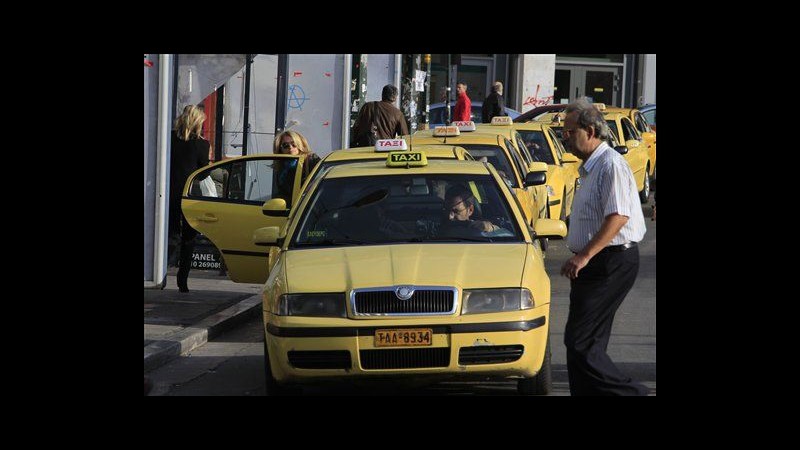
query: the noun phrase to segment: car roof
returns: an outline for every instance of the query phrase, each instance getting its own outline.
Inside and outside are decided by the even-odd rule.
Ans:
[[[533,120],[538,116],[544,113],[558,111],[562,111],[566,108],[568,104],[552,104],[550,105],[545,105],[534,108],[521,114],[521,115],[514,119],[514,122],[527,122]]]
[[[433,137],[433,130],[422,130],[415,133],[410,137],[415,145],[430,144],[443,144],[446,138],[447,144],[458,145],[462,143],[477,144],[498,144],[498,136],[502,137],[502,132],[488,132],[484,131],[464,132],[458,136],[438,137]]]
[[[536,130],[542,130],[544,126],[550,126],[550,124],[544,122],[534,121],[533,122],[517,123],[513,123],[514,129],[519,130],[527,131]]]
[[[411,173],[428,174],[438,174],[442,173],[453,174],[488,175],[490,173],[485,163],[474,161],[442,160],[429,160],[426,166],[405,168],[406,167],[387,167],[385,161],[373,161],[334,166],[327,172],[326,179],[371,176],[394,175],[399,175]]]

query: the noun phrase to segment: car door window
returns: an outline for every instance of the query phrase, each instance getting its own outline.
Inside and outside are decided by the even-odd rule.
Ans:
[[[565,150],[560,141],[558,137],[553,130],[548,128],[547,131],[550,138],[553,143],[557,159],[561,165],[564,156]]]
[[[287,208],[291,207],[293,187],[297,173],[297,159],[274,160],[270,159],[236,161],[206,170],[194,177],[189,193],[189,198],[216,198],[240,203],[253,204],[261,204],[273,198],[283,198],[287,204]]]
[[[651,131],[649,124],[643,114],[637,112],[635,115],[635,120],[637,129],[640,133],[649,132]]]
[[[550,147],[542,132],[537,130],[523,130],[518,132],[523,135],[528,148],[532,150],[534,161],[539,162],[544,162],[547,164],[555,164],[552,155]]]
[[[632,140],[637,140],[641,141],[642,140],[641,136],[633,125],[631,121],[627,117],[621,118],[621,123],[623,130],[623,136],[625,141]]]

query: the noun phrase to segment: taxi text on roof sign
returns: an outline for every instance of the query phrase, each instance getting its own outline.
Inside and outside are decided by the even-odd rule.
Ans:
[[[474,131],[476,130],[475,123],[472,121],[454,121],[450,125],[455,126],[462,132],[467,131]]]
[[[491,125],[509,125],[513,122],[510,116],[497,116],[492,118]]]
[[[424,152],[414,151],[409,152],[392,152],[388,154],[386,165],[389,167],[416,167],[427,166],[427,159]]]
[[[375,150],[377,152],[382,152],[402,150],[407,150],[408,148],[405,139],[384,139],[376,141]]]
[[[459,136],[460,134],[459,128],[456,126],[439,126],[434,129],[433,136],[438,137]]]

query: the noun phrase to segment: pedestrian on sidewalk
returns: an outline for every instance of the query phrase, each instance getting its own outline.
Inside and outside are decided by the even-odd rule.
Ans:
[[[184,293],[188,292],[188,276],[191,265],[191,259],[196,237],[198,232],[191,227],[182,212],[181,207],[182,192],[189,176],[196,170],[209,164],[210,143],[203,138],[201,132],[206,116],[202,110],[194,105],[187,105],[176,121],[176,125],[172,133],[171,142],[170,189],[169,235],[173,254],[176,242],[179,248],[178,253],[178,263],[177,284],[180,292]]]
[[[574,254],[561,268],[561,274],[571,279],[570,305],[564,340],[567,351],[567,364],[571,395],[647,395],[649,389],[624,374],[618,369],[606,352],[616,311],[634,284],[639,267],[639,253],[637,243],[643,238],[646,231],[642,210],[632,171],[624,158],[606,143],[609,129],[601,112],[584,98],[567,106],[563,132],[568,150],[584,162],[580,170],[582,183],[581,188],[575,196],[567,245]]]

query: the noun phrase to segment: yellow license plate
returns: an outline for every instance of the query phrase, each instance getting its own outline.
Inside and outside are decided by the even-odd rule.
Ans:
[[[374,345],[378,347],[421,346],[428,346],[432,345],[432,329],[428,328],[422,329],[380,329],[376,330],[374,338]]]

